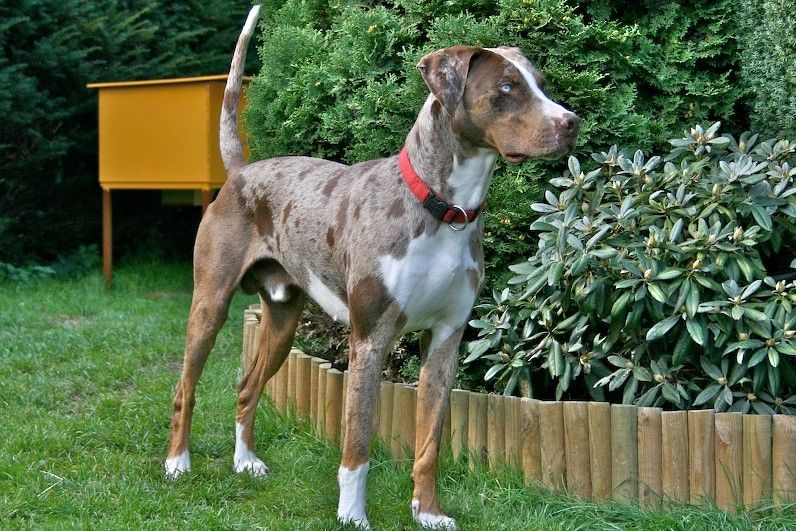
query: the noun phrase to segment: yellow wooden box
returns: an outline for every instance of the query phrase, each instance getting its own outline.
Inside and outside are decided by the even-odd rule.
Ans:
[[[103,192],[103,273],[107,288],[112,284],[112,211],[111,190],[151,189],[169,191],[201,190],[202,213],[206,210],[212,197],[212,190],[220,188],[227,179],[219,149],[219,120],[227,74],[198,77],[124,82],[93,83],[86,86],[99,91],[99,182]],[[242,95],[237,114],[245,107],[245,99]],[[239,128],[246,156],[245,136]]]
[[[104,190],[119,189],[190,189],[207,191],[221,187],[226,178],[219,150],[219,118],[227,75],[125,82],[94,83],[87,86],[99,90],[99,183]],[[242,98],[239,110],[245,105]]]

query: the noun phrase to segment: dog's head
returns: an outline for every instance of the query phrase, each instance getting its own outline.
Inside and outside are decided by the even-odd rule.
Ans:
[[[461,141],[473,146],[495,149],[508,162],[519,163],[529,158],[558,156],[571,152],[576,144],[581,118],[548,98],[544,92],[544,79],[518,48],[485,48],[458,46],[435,51],[423,57],[417,66],[424,80],[441,107],[451,118],[453,131]]]

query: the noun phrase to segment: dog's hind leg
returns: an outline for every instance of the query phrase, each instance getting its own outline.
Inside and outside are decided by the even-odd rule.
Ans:
[[[455,529],[456,525],[453,519],[444,515],[440,509],[436,491],[437,471],[440,437],[458,361],[458,348],[464,329],[453,330],[449,327],[436,327],[429,336],[429,331],[424,331],[421,337],[421,348],[422,360],[419,381],[417,401],[415,459],[412,475],[414,483],[412,510],[415,520],[423,527]]]
[[[217,206],[214,202],[200,225],[194,255],[194,288],[188,323],[182,374],[175,390],[169,447],[165,467],[167,477],[175,479],[191,468],[188,444],[195,401],[195,389],[216,339],[217,334],[227,317],[230,303],[238,282],[239,269],[230,257],[235,256],[217,242],[224,241],[216,236],[213,220]],[[226,267],[221,267],[225,262],[220,255],[225,255]]]
[[[269,471],[265,464],[255,456],[253,429],[256,409],[265,384],[279,369],[290,351],[297,326],[305,300],[305,295],[296,288],[281,285],[261,290],[262,311],[260,344],[254,361],[245,373],[238,386],[238,400],[236,416],[236,441],[234,457],[234,468],[236,472],[248,472],[255,476],[266,475]]]
[[[195,389],[219,330],[226,319],[233,290],[231,286],[225,290],[205,283],[196,282],[189,319],[182,374],[177,386],[174,399],[169,449],[165,466],[167,477],[176,478],[190,469],[190,457],[188,447],[195,397]]]

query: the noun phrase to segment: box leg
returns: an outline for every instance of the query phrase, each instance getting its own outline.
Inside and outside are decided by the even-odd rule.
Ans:
[[[109,189],[103,189],[102,215],[103,221],[103,275],[106,289],[110,289],[112,285],[113,272],[112,255],[112,210],[111,193]]]

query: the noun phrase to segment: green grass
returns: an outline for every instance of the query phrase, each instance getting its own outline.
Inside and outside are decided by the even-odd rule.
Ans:
[[[192,442],[193,472],[174,483],[164,480],[162,462],[167,442],[173,388],[179,376],[191,284],[190,266],[141,262],[118,267],[113,291],[104,291],[99,273],[74,281],[45,280],[27,284],[0,284],[0,529],[230,529],[321,530],[336,529],[336,473],[341,452],[335,446],[311,434],[292,419],[276,414],[264,398],[257,419],[258,453],[272,469],[273,475],[261,481],[232,473],[235,391],[241,348],[242,309],[256,299],[236,295],[227,325],[223,328],[199,386]],[[445,458],[440,475],[441,501],[463,530],[578,529],[796,529],[796,507],[777,512],[764,509],[732,516],[717,510],[670,505],[660,514],[616,504],[600,505],[524,486],[518,473],[506,470],[493,474],[469,471],[464,464]],[[392,462],[381,446],[374,448],[368,489],[370,521],[376,529],[415,529],[409,510],[411,492],[410,461]]]

